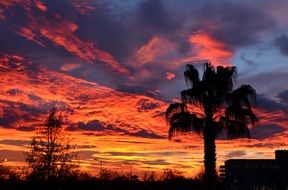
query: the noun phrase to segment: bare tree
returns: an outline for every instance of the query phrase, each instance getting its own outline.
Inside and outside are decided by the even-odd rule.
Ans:
[[[26,161],[30,169],[32,170],[30,176],[34,179],[42,179],[47,180],[59,178],[60,179],[73,176],[77,173],[78,166],[75,161],[76,153],[74,149],[70,144],[70,139],[66,135],[62,127],[62,120],[60,114],[57,115],[57,111],[54,107],[50,112],[50,113],[45,124],[37,128],[35,136],[33,136],[30,146],[30,150],[24,153]]]

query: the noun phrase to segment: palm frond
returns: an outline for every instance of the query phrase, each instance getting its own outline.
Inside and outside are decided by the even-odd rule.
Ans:
[[[190,132],[194,131],[199,134],[200,134],[203,132],[204,126],[204,120],[201,118],[199,118],[195,115],[197,114],[191,114],[188,112],[182,112],[180,113],[174,113],[172,117],[171,116],[170,121],[169,135],[169,139],[170,139],[175,135],[179,133]]]
[[[256,123],[258,120],[255,114],[252,109],[251,103],[256,101],[256,91],[249,85],[244,85],[236,89],[231,93],[227,95],[227,99],[226,100],[228,105],[225,111],[225,115],[224,124],[226,129],[227,129],[229,139],[230,138],[238,138],[249,137],[249,130],[248,125],[253,127],[257,124]]]
[[[255,102],[256,102],[256,92],[254,88],[253,88],[249,85],[243,85],[237,89],[234,90],[231,94],[227,95],[227,103],[230,105],[236,104],[240,104],[249,108],[251,108],[251,104]]]
[[[218,96],[225,96],[232,91],[234,87],[234,83],[237,77],[237,71],[236,67],[228,67],[218,66],[215,78],[216,91],[217,91]]]
[[[172,103],[174,104],[170,104],[168,108],[166,110],[166,119],[167,123],[170,123],[171,117],[174,115],[172,114],[178,113],[182,113],[187,112],[187,107],[185,103]]]
[[[250,138],[250,131],[247,125],[244,123],[238,120],[226,120],[225,122],[225,126],[227,130],[227,134],[229,139],[244,138]]]
[[[245,137],[249,138],[249,130],[248,126],[250,126],[254,127],[256,123],[258,120],[252,109],[243,107],[241,105],[238,104],[234,105],[228,106],[225,112],[225,116],[221,118],[221,121],[224,127],[227,129],[228,137],[233,139],[234,138],[245,138]]]
[[[204,64],[204,72],[202,78],[202,82],[208,85],[207,86],[208,88],[209,84],[213,84],[215,80],[215,75],[216,75],[214,66],[210,63],[208,63],[208,62]]]
[[[232,105],[228,107],[227,106],[225,113],[226,120],[227,119],[232,120],[236,120],[243,123],[247,125],[251,124],[253,126],[255,125],[258,119],[257,118],[255,114],[252,109],[243,107],[239,105]]]
[[[186,67],[186,71],[184,73],[185,81],[188,87],[192,88],[194,86],[198,84],[196,83],[198,83],[200,79],[199,78],[199,73],[197,69],[192,65],[188,64]]]
[[[203,98],[202,94],[201,89],[197,88],[195,86],[192,88],[181,91],[181,96],[182,102],[189,104],[193,104],[197,102],[202,102],[202,96]]]

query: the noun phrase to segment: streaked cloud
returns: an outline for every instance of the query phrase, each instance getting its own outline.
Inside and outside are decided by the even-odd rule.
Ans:
[[[66,64],[61,66],[60,70],[68,72],[72,71],[81,67],[81,65],[79,64],[72,63],[70,64]]]

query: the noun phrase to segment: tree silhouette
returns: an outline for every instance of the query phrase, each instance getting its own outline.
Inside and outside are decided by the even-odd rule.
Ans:
[[[204,72],[201,80],[200,80],[198,70],[192,65],[187,65],[184,74],[185,79],[188,89],[182,91],[181,93],[182,103],[174,103],[169,106],[166,111],[166,119],[170,126],[169,133],[169,138],[179,133],[193,131],[201,135],[204,140],[204,179],[208,189],[215,189],[216,183],[216,149],[215,140],[217,136],[223,129],[227,130],[228,137],[231,139],[236,138],[250,138],[249,128],[254,126],[257,119],[252,109],[251,103],[256,100],[256,91],[249,85],[244,85],[234,90],[234,84],[237,77],[237,72],[236,67],[225,67],[219,66],[215,69],[210,63],[204,63]]]
[[[62,120],[60,115],[57,116],[57,111],[54,107],[50,112],[50,113],[45,124],[37,128],[36,135],[32,139],[30,146],[30,150],[24,153],[26,161],[32,170],[30,176],[34,179],[45,179],[43,180],[57,179],[55,178],[62,179],[74,175],[77,168],[77,164],[73,160],[77,155],[72,151],[71,146],[69,143],[69,139],[65,138],[65,135],[62,128]]]

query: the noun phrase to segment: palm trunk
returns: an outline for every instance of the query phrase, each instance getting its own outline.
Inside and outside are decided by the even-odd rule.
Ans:
[[[216,179],[217,181],[216,170],[216,151],[215,138],[215,134],[213,130],[213,126],[209,125],[206,125],[204,132],[204,160],[205,172],[204,177],[206,189],[213,190],[217,189],[217,184]]]

